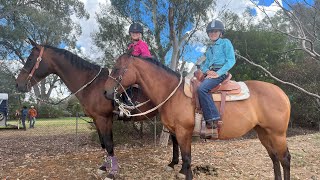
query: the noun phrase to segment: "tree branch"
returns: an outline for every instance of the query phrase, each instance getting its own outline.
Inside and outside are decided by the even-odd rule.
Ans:
[[[272,78],[281,83],[284,84],[291,86],[309,95],[318,99],[320,99],[320,96],[316,94],[309,92],[302,88],[292,83],[287,82],[280,79],[276,77],[270,72],[260,65],[257,64],[252,61],[251,61],[237,53],[235,54],[240,58],[244,60],[250,64],[255,66],[261,69],[266,73]]]

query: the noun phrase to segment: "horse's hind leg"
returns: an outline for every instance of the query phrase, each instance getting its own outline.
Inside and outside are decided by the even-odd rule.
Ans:
[[[175,165],[179,163],[179,146],[175,135],[173,134],[170,135],[170,136],[172,140],[173,148],[173,153],[172,160],[168,166],[167,170],[172,170],[174,169],[174,165]]]
[[[283,168],[284,178],[284,180],[290,180],[290,166],[291,156],[287,146],[286,137],[286,135],[284,134],[282,135],[270,135],[272,144],[273,150],[279,161],[280,161]]]
[[[284,180],[290,180],[290,168],[291,156],[289,151],[287,147],[287,150],[283,158],[283,159],[280,160],[283,167],[284,176]]]
[[[284,179],[286,180],[290,179],[290,154],[287,147],[285,132],[283,135],[278,134],[278,135],[271,134],[266,132],[266,130],[260,127],[256,127],[255,130],[257,131],[259,139],[263,145],[267,150],[270,157],[272,159],[274,171],[274,175],[276,180],[280,180],[282,179],[281,174],[280,162],[283,167],[284,173]]]

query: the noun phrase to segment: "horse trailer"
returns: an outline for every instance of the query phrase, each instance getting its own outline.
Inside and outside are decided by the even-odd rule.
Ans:
[[[6,126],[6,123],[8,115],[8,94],[6,93],[0,93],[0,126]]]

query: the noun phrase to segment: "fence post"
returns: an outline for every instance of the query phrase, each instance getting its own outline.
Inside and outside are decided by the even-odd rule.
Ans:
[[[79,114],[77,111],[76,116],[76,151],[78,151],[78,120]]]
[[[156,129],[157,131],[156,126],[157,126],[156,121],[157,119],[155,115],[154,117],[154,145],[156,148]]]
[[[170,134],[168,129],[163,126],[162,132],[160,138],[160,145],[164,147],[167,147],[169,139]]]

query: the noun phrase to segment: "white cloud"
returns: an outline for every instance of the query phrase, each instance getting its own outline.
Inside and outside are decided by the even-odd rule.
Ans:
[[[214,18],[217,18],[219,13],[222,11],[226,11],[227,10],[235,13],[241,17],[243,12],[248,8],[255,9],[257,13],[256,16],[256,20],[257,22],[261,20],[265,17],[265,14],[259,9],[261,9],[265,10],[269,17],[275,15],[276,12],[281,9],[274,1],[270,6],[265,6],[259,5],[257,8],[256,4],[258,4],[258,1],[256,0],[252,2],[249,0],[217,0],[216,9],[216,11],[215,12],[211,12],[211,16]],[[279,3],[282,4],[282,0],[279,0]]]
[[[98,29],[98,24],[96,20],[96,13],[98,13],[102,10],[100,5],[111,5],[110,1],[104,0],[80,0],[84,3],[86,11],[90,14],[90,18],[87,20],[83,19],[79,19],[75,17],[73,17],[74,21],[77,23],[79,23],[82,29],[82,33],[78,39],[77,44],[80,48],[82,53],[83,54],[88,58],[93,61],[97,61],[97,59],[101,57],[103,54],[94,44],[93,42],[92,33],[96,32]]]
[[[91,35],[94,32],[98,30],[98,25],[96,21],[96,13],[99,13],[101,10],[100,4],[107,5],[107,7],[111,5],[110,0],[81,0],[85,5],[86,10],[90,15],[90,19],[86,20],[82,19],[77,19],[74,17],[75,22],[79,23],[82,28],[82,33],[77,42],[77,43],[81,48],[82,53],[91,60],[95,61],[104,54],[93,44],[93,41]],[[262,8],[266,11],[269,16],[273,16],[280,8],[274,3],[269,6],[260,6],[258,7],[249,0],[217,0],[215,9],[209,12],[210,19],[218,18],[219,13],[227,10],[235,13],[241,16],[248,6],[249,8],[255,9],[257,13],[256,18],[256,22],[258,22],[265,17],[265,14],[258,8]],[[207,37],[205,30],[205,24],[202,25],[204,26],[203,31],[198,31],[195,35],[198,39],[194,42],[204,41]],[[202,44],[198,43],[195,46],[196,51],[202,53],[205,51],[205,47]],[[207,23],[206,21],[202,23]],[[280,0],[280,4],[282,1]]]
[[[265,13],[260,10],[264,10],[267,14],[267,15],[271,17],[274,16],[277,11],[281,9],[275,2],[273,3],[269,6],[263,6],[259,5],[259,6],[253,3],[258,3],[258,1],[251,2],[250,0],[217,0],[215,8],[213,10],[208,12],[209,17],[211,17],[210,20],[213,19],[219,19],[219,15],[223,13],[224,12],[229,11],[234,13],[241,17],[242,17],[247,8],[255,9],[257,14],[255,20],[253,21],[257,23],[260,21],[265,17]],[[204,52],[205,48],[203,44],[199,43],[200,42],[204,42],[207,37],[205,30],[206,25],[204,23],[203,28],[204,26],[203,30],[196,33],[195,34],[195,38],[193,40],[198,43],[195,46],[195,50],[198,52]],[[279,0],[280,4],[282,4],[282,0]],[[209,22],[205,22],[206,24]]]

